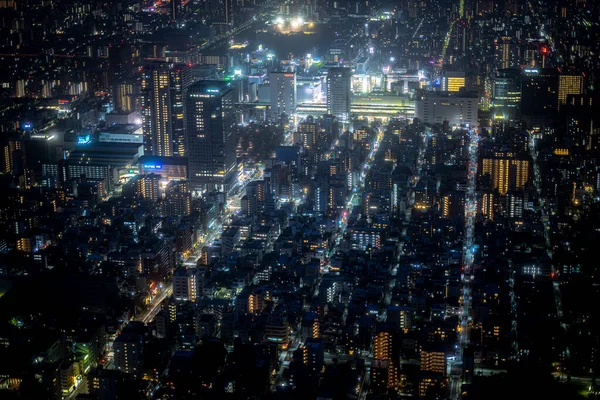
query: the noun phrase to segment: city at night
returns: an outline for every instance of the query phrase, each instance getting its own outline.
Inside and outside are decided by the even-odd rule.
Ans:
[[[0,0],[0,400],[390,400],[600,400],[600,253],[594,253],[600,242],[600,0]]]

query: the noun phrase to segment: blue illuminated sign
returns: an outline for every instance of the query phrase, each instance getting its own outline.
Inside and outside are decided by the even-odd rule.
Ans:
[[[89,134],[84,136],[79,136],[78,139],[77,143],[80,144],[89,144],[91,141],[91,137]]]
[[[206,92],[209,93],[219,93],[219,89],[206,89]]]
[[[142,166],[146,169],[162,169],[162,165],[158,164],[145,164]]]
[[[26,123],[23,125],[24,129],[31,129],[32,125],[31,123]]]

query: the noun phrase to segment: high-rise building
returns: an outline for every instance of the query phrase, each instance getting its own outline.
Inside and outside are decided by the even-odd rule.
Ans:
[[[421,362],[421,371],[428,371],[440,374],[446,374],[446,357],[445,352],[441,349],[436,349],[433,348],[429,349],[423,349],[420,356]]]
[[[494,218],[494,197],[493,193],[483,193],[480,202],[479,201],[480,213],[488,219],[493,220]]]
[[[521,54],[522,52],[520,43],[512,38],[508,37],[503,37],[495,42],[495,56],[496,66],[498,69],[519,68],[521,63]]]
[[[20,98],[22,98],[26,96],[26,80],[22,79],[20,79],[16,81],[15,88],[15,97]]]
[[[393,341],[392,334],[389,332],[384,331],[378,333],[373,340],[373,357],[377,359],[388,360],[392,358],[392,345]]]
[[[373,360],[371,364],[371,379],[375,390],[384,390],[396,387],[398,384],[398,370],[393,360],[392,350],[393,340],[393,335],[391,332],[383,331],[376,334],[373,338]]]
[[[178,269],[173,275],[173,296],[176,301],[190,301],[195,302],[201,293],[201,278],[197,269],[194,268],[190,269]]]
[[[136,377],[143,375],[144,358],[143,345],[143,340],[141,335],[135,334],[122,333],[121,335],[118,335],[113,344],[114,352],[114,364],[116,369],[127,374],[130,374]]]
[[[303,318],[301,328],[301,336],[303,340],[310,338],[320,338],[320,325],[318,313],[314,312],[306,312]]]
[[[522,82],[521,111],[525,119],[533,120],[547,118],[555,118],[558,107],[558,100],[559,78],[556,70],[548,69],[527,68],[523,69]]]
[[[191,194],[189,191],[188,186],[186,181],[170,181],[166,188],[165,198],[163,204],[163,216],[189,216],[191,213]]]
[[[176,21],[179,17],[181,12],[181,9],[182,5],[180,0],[171,0],[171,19],[172,21]]]
[[[580,75],[559,75],[558,101],[558,107],[559,111],[562,105],[566,104],[568,95],[579,95],[583,94],[583,77]]]
[[[452,71],[444,70],[441,75],[441,90],[449,92],[458,92],[466,86],[466,79],[464,71]]]
[[[181,156],[185,155],[184,112],[184,100],[187,87],[191,84],[193,77],[189,66],[182,64],[168,64],[161,62],[155,62],[148,65],[144,72],[142,82],[142,120],[145,139],[145,151],[146,155],[169,156],[174,155]]]
[[[350,68],[335,67],[328,70],[327,79],[327,113],[336,116],[342,123],[346,123],[350,121],[351,100],[351,78],[352,74]]]
[[[519,120],[520,116],[521,96],[521,71],[518,69],[505,69],[497,71],[493,88],[493,119],[505,121],[511,124]]]
[[[427,124],[443,124],[446,120],[450,126],[459,126],[465,124],[472,126],[477,126],[478,122],[478,100],[477,96],[469,93],[463,95],[459,93],[441,92],[428,92],[427,94],[415,100],[415,117]]]
[[[497,190],[499,194],[504,195],[510,190],[518,190],[523,189],[529,180],[529,160],[518,158],[515,153],[509,152],[497,152],[490,156],[483,156],[482,163],[481,176],[489,175],[491,180],[491,185],[493,190]]]
[[[271,114],[273,118],[277,118],[283,114],[290,117],[296,108],[296,76],[295,72],[269,72],[270,90]]]
[[[142,81],[142,112],[143,128],[145,139],[145,153],[160,156],[169,156],[173,155],[173,151],[171,117],[171,104],[170,73],[168,65],[163,63],[152,63],[146,67]]]
[[[294,136],[294,142],[300,144],[304,147],[308,149],[314,148],[314,146],[317,142],[318,138],[317,137],[318,128],[317,130],[317,124],[310,116],[307,120],[298,124],[297,131]]]
[[[230,82],[220,81],[200,81],[190,86],[187,91],[186,100],[185,128],[186,132],[186,144],[189,167],[189,182],[191,191],[201,191],[211,189],[216,189],[220,191],[228,191],[234,181],[236,169],[236,144],[234,105],[234,99],[235,91]]]
[[[178,64],[172,66],[169,73],[170,83],[170,98],[171,102],[170,106],[171,113],[170,117],[171,123],[171,130],[173,146],[173,155],[186,156],[185,147],[184,118],[184,102],[185,94],[192,80],[191,68],[184,64]]]
[[[156,174],[150,174],[139,177],[136,182],[136,193],[137,197],[155,201],[160,198],[160,189],[159,191],[161,176]]]
[[[302,348],[303,354],[303,362],[316,373],[320,373],[323,367],[324,363],[324,345],[321,339],[315,338],[308,338]]]
[[[135,100],[134,99],[134,84],[130,82],[123,82],[115,85],[114,90],[114,105],[116,110],[127,113],[134,111]]]

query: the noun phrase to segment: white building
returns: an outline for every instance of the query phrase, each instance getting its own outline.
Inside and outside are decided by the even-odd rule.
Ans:
[[[464,124],[468,124],[474,127],[478,125],[478,100],[476,96],[465,95],[461,96],[446,92],[427,92],[423,97],[419,98],[415,101],[415,117],[424,123],[431,124],[441,124],[447,120],[450,126],[458,126]]]
[[[201,278],[198,272],[195,268],[190,268],[192,269],[180,270],[175,271],[173,278],[173,296],[176,301],[190,301],[195,302],[202,292]]]
[[[335,67],[328,70],[327,79],[327,113],[330,114],[335,115],[341,122],[346,123],[350,121],[351,101],[351,80],[352,74],[350,68],[343,68]]]
[[[271,113],[273,117],[278,117],[282,114],[289,116],[293,113],[296,107],[296,76],[295,72],[269,72],[270,92]]]

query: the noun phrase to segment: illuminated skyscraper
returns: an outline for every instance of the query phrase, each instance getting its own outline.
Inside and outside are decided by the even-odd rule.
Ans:
[[[159,183],[161,179],[161,176],[156,174],[147,174],[149,175],[141,176],[136,182],[136,195],[140,198],[142,198],[155,201],[159,199],[160,197]]]
[[[381,391],[397,387],[398,383],[398,370],[393,360],[392,351],[393,337],[392,333],[383,331],[375,335],[373,339],[373,360],[371,364],[371,379],[375,390],[379,390]]]
[[[493,220],[494,218],[494,197],[493,193],[483,193],[481,199],[480,203],[479,201],[480,213],[488,219]]]
[[[346,123],[350,121],[351,97],[351,78],[352,74],[349,68],[334,67],[328,70],[327,79],[327,113],[336,116],[341,122]]]
[[[201,277],[197,269],[194,268],[190,269],[178,269],[173,275],[173,296],[176,301],[188,301],[195,302],[201,293]]]
[[[191,191],[199,191],[215,189],[226,192],[231,186],[235,177],[236,155],[236,144],[234,104],[235,91],[230,82],[218,81],[200,81],[190,86],[187,92],[185,120],[187,154],[189,163],[190,187]]]
[[[174,155],[185,156],[184,112],[184,98],[187,88],[191,83],[191,70],[187,65],[183,64],[173,65],[169,74],[170,79],[171,119],[171,129]]]
[[[495,120],[501,120],[510,123],[518,121],[520,117],[521,93],[521,73],[519,69],[504,69],[497,72],[494,82],[493,91],[493,116]]]
[[[579,75],[560,75],[559,79],[558,100],[558,107],[559,111],[562,105],[566,104],[568,94],[569,95],[581,95],[583,92],[583,77]]]
[[[373,357],[377,359],[385,360],[389,360],[392,355],[392,334],[389,332],[380,332],[374,337],[373,342]]]
[[[466,87],[466,82],[465,73],[461,71],[443,71],[441,78],[442,91],[455,92],[459,92],[460,89]]]
[[[116,85],[114,89],[114,101],[115,109],[119,111],[128,113],[129,112],[134,111],[134,106],[135,102],[133,97],[134,95],[134,87],[133,83],[129,82],[123,82]]]
[[[313,119],[309,117],[306,121],[298,124],[297,132],[294,135],[294,142],[300,144],[304,147],[309,149],[314,147],[318,140],[317,135],[317,123]]]
[[[421,371],[428,371],[440,374],[446,374],[446,359],[445,352],[440,349],[423,349],[421,352]]]
[[[523,189],[529,179],[529,160],[521,159],[511,152],[498,152],[489,157],[483,157],[482,164],[481,175],[490,174],[492,189],[498,190],[499,194],[504,195],[510,190],[518,190]]]
[[[495,57],[496,67],[499,69],[518,68],[520,67],[522,55],[521,44],[517,41],[510,37],[503,37],[495,42]]]
[[[295,72],[269,72],[270,90],[271,112],[273,118],[277,118],[283,114],[290,116],[294,111],[296,107],[296,76]]]
[[[145,153],[160,156],[169,156],[173,155],[173,151],[171,117],[171,103],[170,74],[168,65],[163,63],[155,63],[149,65],[143,76],[142,85],[143,96],[142,105],[142,110],[143,128],[145,139]]]

